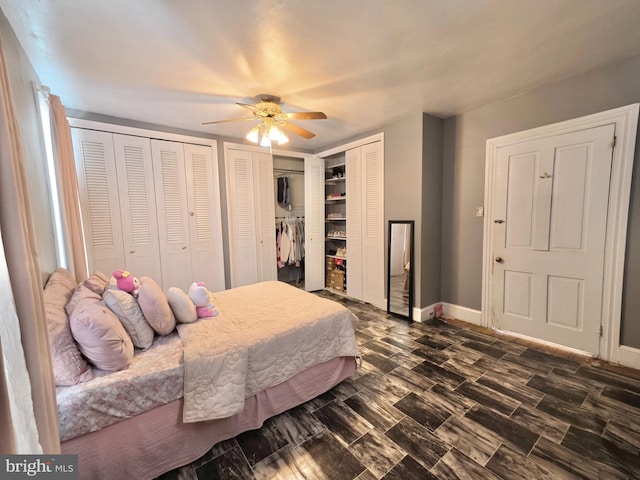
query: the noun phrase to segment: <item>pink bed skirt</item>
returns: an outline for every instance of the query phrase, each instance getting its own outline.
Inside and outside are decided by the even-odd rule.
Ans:
[[[287,381],[246,399],[243,412],[228,418],[205,422],[183,424],[182,419],[182,399],[170,403],[97,431],[61,443],[62,454],[75,454],[79,456],[79,479],[152,479],[163,473],[189,463],[199,458],[218,442],[232,438],[243,432],[261,427],[265,420],[316,397],[330,389],[355,372],[356,364],[354,357],[339,357],[301,372]]]

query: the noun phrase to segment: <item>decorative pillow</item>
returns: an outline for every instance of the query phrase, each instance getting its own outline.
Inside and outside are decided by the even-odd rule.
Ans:
[[[102,296],[106,286],[109,282],[109,278],[102,272],[96,271],[88,278],[83,281],[82,284],[98,295]]]
[[[134,349],[131,339],[118,319],[106,306],[99,301],[92,299],[85,299],[77,305],[70,316],[70,324],[72,333],[79,346],[80,351],[88,358],[91,363],[101,370],[110,371],[117,371],[127,368],[133,359]]]
[[[152,345],[154,337],[154,331],[146,320],[135,298],[130,294],[112,286],[108,286],[105,290],[102,298],[105,303],[120,321],[129,335],[135,347],[146,349]]]
[[[81,354],[73,338],[65,308],[72,295],[76,282],[67,270],[60,268],[53,272],[48,281],[44,290],[44,300],[48,334],[55,382],[56,386],[70,386],[93,379],[93,374],[88,364]]]
[[[101,301],[101,296],[91,290],[81,282],[80,284],[76,286],[70,299],[65,308],[66,309],[66,313],[70,316],[77,306],[82,302],[86,300],[94,300]]]
[[[138,296],[138,303],[143,313],[145,318],[154,331],[160,335],[167,335],[175,329],[176,324],[176,320],[169,304],[166,296],[159,285],[152,278],[143,276],[139,278],[141,284]]]
[[[195,305],[187,294],[178,287],[170,287],[167,292],[168,301],[178,323],[191,323],[197,320],[197,315]]]

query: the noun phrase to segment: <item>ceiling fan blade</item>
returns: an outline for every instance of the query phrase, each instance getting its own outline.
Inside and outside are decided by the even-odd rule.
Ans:
[[[207,122],[203,122],[202,125],[217,124],[221,123],[234,122],[243,121],[254,120],[257,118],[253,117],[249,117],[245,118],[231,119],[226,120],[216,121]]]
[[[254,105],[242,103],[240,102],[236,102],[236,104],[242,107],[252,111],[254,112],[258,112],[259,111]]]
[[[328,117],[322,112],[292,112],[283,114],[288,118],[293,119],[301,120],[314,119],[325,119]]]
[[[281,127],[293,133],[308,139],[314,138],[315,134],[303,128],[291,123],[284,121],[282,121]]]

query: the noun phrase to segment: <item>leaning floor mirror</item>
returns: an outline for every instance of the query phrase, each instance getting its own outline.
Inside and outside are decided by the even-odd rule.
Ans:
[[[414,277],[413,273],[414,259],[414,221],[410,220],[403,221],[393,220],[389,222],[387,280],[387,313],[412,321],[413,317],[412,313],[414,302]]]

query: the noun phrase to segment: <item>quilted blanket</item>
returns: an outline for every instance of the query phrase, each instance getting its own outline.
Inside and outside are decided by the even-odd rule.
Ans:
[[[184,345],[184,400],[183,421],[187,423],[229,417],[243,410],[245,398],[283,382],[305,369],[339,356],[358,356],[354,330],[357,319],[354,314],[338,303],[321,298],[284,283],[272,281],[255,284],[210,294],[212,302],[220,313],[215,317],[199,320],[195,323],[178,325],[178,331]]]

